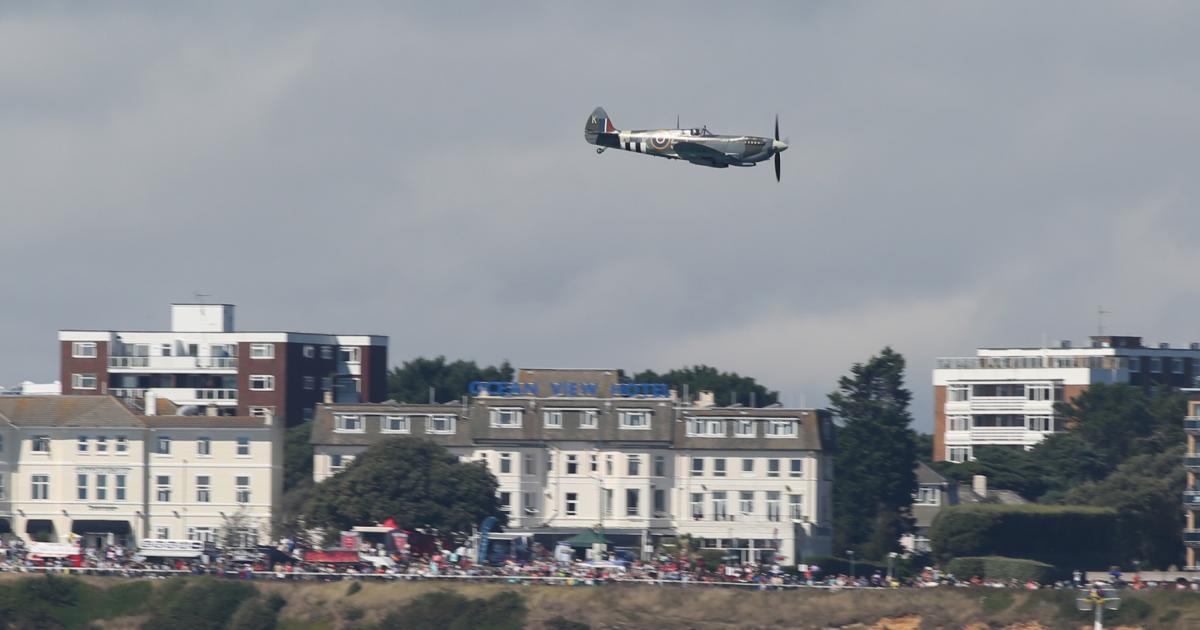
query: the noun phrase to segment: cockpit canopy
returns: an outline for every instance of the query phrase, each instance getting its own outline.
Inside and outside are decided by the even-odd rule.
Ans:
[[[705,127],[699,128],[694,128],[690,130],[690,135],[696,136],[706,137],[714,135]]]

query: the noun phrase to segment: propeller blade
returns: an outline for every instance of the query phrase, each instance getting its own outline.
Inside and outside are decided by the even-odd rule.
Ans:
[[[775,140],[779,140],[779,125],[778,114],[776,115],[775,124],[775,134],[774,138]]]
[[[780,153],[775,153],[774,157],[775,175],[776,173],[777,182],[781,181],[781,162]]]

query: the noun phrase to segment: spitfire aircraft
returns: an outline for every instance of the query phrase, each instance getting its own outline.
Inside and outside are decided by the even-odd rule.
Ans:
[[[711,133],[706,127],[687,129],[666,129],[623,131],[616,129],[604,109],[598,107],[592,112],[585,126],[585,138],[588,143],[599,146],[595,151],[599,154],[609,148],[613,148],[671,159],[682,159],[694,164],[717,168],[725,168],[729,166],[749,167],[773,157],[777,182],[781,171],[780,153],[788,149],[788,144],[779,139],[778,117],[776,117],[774,138],[739,135],[719,135]]]

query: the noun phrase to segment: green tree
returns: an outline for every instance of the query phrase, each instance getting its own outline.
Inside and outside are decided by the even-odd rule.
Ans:
[[[429,402],[430,388],[434,388],[435,402],[442,403],[455,400],[467,393],[469,384],[473,381],[512,381],[514,373],[511,364],[506,360],[499,366],[480,367],[473,361],[457,360],[449,363],[443,355],[432,359],[417,357],[388,372],[388,392],[390,397],[398,402],[417,403]]]
[[[694,397],[699,390],[709,390],[714,392],[718,404],[740,403],[750,405],[752,393],[755,405],[769,405],[778,402],[779,393],[768,389],[757,382],[754,378],[740,375],[735,372],[722,372],[713,366],[697,365],[673,370],[660,374],[648,369],[634,374],[633,379],[637,382],[665,383],[677,390],[682,396],[683,386],[687,385],[690,395]]]
[[[287,490],[312,479],[313,469],[313,448],[310,440],[313,422],[310,420],[286,430],[284,446],[284,489]]]
[[[1068,426],[1073,426],[1076,433],[1107,461],[1112,462],[1114,466],[1136,452],[1139,440],[1150,437],[1158,427],[1159,420],[1152,411],[1150,398],[1142,388],[1125,384],[1111,384],[1099,383],[1090,387],[1071,401],[1056,404],[1056,412],[1065,418]]]
[[[910,427],[912,420],[909,410],[911,393],[903,386],[905,359],[888,347],[865,363],[853,364],[850,375],[841,377],[837,391],[829,395],[831,410],[842,422],[836,433],[834,501],[834,550],[853,549],[864,558],[884,558],[889,551],[900,551],[898,535],[912,527],[911,509],[912,497],[917,487],[915,472],[917,458],[915,433]]]
[[[465,532],[488,516],[495,516],[503,525],[507,518],[500,508],[496,494],[498,483],[484,465],[478,462],[462,462],[443,447],[429,440],[407,437],[395,437],[376,442],[342,472],[317,485],[308,507],[309,522],[315,526],[347,529],[354,525],[379,522],[392,517],[403,529],[430,526],[442,531]]]

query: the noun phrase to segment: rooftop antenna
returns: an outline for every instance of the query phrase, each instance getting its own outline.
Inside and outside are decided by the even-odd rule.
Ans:
[[[678,113],[677,115],[677,119],[676,130],[681,129],[680,122],[680,117]]]
[[[1104,309],[1102,305],[1097,306],[1097,326],[1098,336],[1104,336],[1105,332],[1104,323],[1104,316],[1112,312]]]

